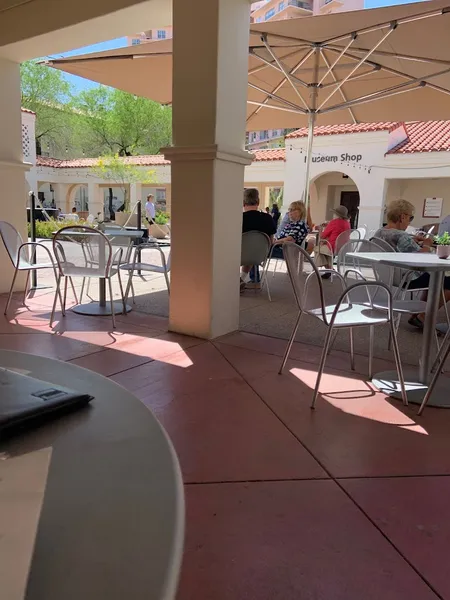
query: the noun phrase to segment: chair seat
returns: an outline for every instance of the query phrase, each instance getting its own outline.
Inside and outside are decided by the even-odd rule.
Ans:
[[[394,300],[392,303],[392,308],[394,312],[401,313],[406,313],[413,314],[424,313],[426,309],[426,303],[422,301],[395,300]],[[376,308],[381,308],[387,309],[387,299],[386,302],[381,301],[381,302],[374,301],[373,305]]]
[[[25,260],[21,259],[19,262],[18,270],[34,270],[46,268],[53,268],[54,264],[50,262],[33,264]]]
[[[104,269],[100,270],[98,268],[74,266],[70,266],[64,265],[64,275],[70,277],[76,277],[99,278],[105,278],[106,276]],[[110,277],[116,274],[118,270],[117,268],[111,268],[110,273]]]
[[[120,269],[130,271],[134,268],[135,270],[152,272],[163,273],[167,270],[162,266],[154,265],[146,263],[135,263],[133,266],[133,263],[120,264]]]
[[[353,303],[352,305],[346,304],[342,304],[334,322],[334,327],[349,327],[366,326],[384,324],[388,322],[387,314],[383,310],[372,309],[366,305]],[[311,315],[319,319],[323,322],[324,321],[321,307],[306,311]],[[328,323],[337,305],[330,305],[325,307],[325,312]]]

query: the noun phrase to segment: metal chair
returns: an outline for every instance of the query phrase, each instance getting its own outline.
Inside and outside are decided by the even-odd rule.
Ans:
[[[342,246],[351,240],[360,240],[361,236],[359,231],[355,229],[354,230],[348,229],[350,230],[343,231],[336,239],[334,249],[334,255],[337,256]]]
[[[263,287],[265,282],[267,286],[268,294],[270,301],[270,295],[269,284],[267,280],[267,276],[266,263],[268,262],[271,251],[271,242],[269,236],[262,232],[258,231],[250,231],[242,233],[241,254],[241,259],[240,266],[253,267],[261,267],[262,271],[261,284],[261,290]]]
[[[50,251],[44,244],[33,242],[24,242],[20,234],[13,225],[5,221],[0,221],[0,236],[10,259],[15,269],[4,313],[6,315],[9,308],[13,293],[14,285],[19,271],[27,271],[27,275],[23,297],[23,305],[26,299],[30,272],[35,270],[52,268],[55,276],[55,281],[57,281],[57,275],[56,266]],[[48,262],[38,262],[36,255],[38,248],[43,249],[49,258]]]
[[[60,293],[61,281],[64,277],[64,294],[62,304],[62,315],[65,316],[65,310],[67,295],[67,278],[78,277],[84,278],[104,279],[108,282],[113,328],[116,324],[111,279],[116,273],[118,276],[124,312],[126,314],[126,306],[120,272],[118,267],[123,251],[121,246],[115,253],[109,240],[101,231],[88,227],[75,225],[60,229],[55,235],[53,241],[53,250],[58,266],[57,293]],[[52,325],[56,304],[56,294],[50,320]]]
[[[170,295],[170,289],[169,274],[171,266],[171,256],[169,252],[167,260],[163,251],[157,243],[146,243],[134,247],[135,249],[133,261],[119,265],[119,270],[128,271],[129,277],[125,292],[125,305],[126,303],[131,289],[134,304],[135,300],[134,291],[132,280],[135,271],[144,272],[149,272],[162,273],[165,279],[169,295]],[[161,259],[161,265],[157,265],[150,263],[143,262],[140,260],[141,252],[146,249],[156,250],[159,254]]]
[[[369,378],[372,376],[373,341],[375,326],[389,324],[393,342],[394,357],[401,387],[403,403],[408,405],[396,334],[394,326],[394,319],[392,307],[392,295],[387,285],[377,281],[371,282],[359,282],[347,287],[343,276],[335,272],[342,286],[342,293],[336,304],[326,306],[323,286],[319,271],[307,253],[294,244],[289,243],[284,245],[284,253],[290,278],[299,312],[280,367],[279,374],[283,371],[291,349],[303,314],[307,314],[321,321],[327,328],[327,332],[319,366],[317,378],[312,400],[311,408],[314,408],[333,333],[342,329],[348,329],[350,333],[350,349],[352,368],[354,368],[353,333],[353,328],[370,327],[369,360]],[[299,259],[299,254],[303,254],[303,261],[310,266],[312,270],[304,283],[297,273],[297,266]],[[320,307],[314,307],[310,306],[310,294],[313,283],[319,293]],[[372,299],[379,298],[383,293],[386,297],[386,307],[381,310],[371,304]],[[358,295],[361,290],[366,293],[368,301],[363,302],[352,299],[355,291]]]
[[[357,230],[358,231],[360,235],[360,239],[366,239],[367,233],[367,227],[365,224],[364,226],[358,227]]]
[[[130,238],[117,235],[118,236],[111,235],[111,232],[118,231],[123,231],[126,229],[121,226],[113,224],[112,225],[108,224],[108,238],[111,244],[116,261],[113,265],[117,267],[119,258],[121,262],[128,263],[131,261],[131,255],[133,248],[133,240]],[[82,247],[84,248],[86,263],[96,264],[99,258],[95,256],[95,248],[91,247],[88,242]],[[79,302],[81,303],[86,285],[86,295],[89,295],[90,281],[89,277],[86,284],[86,278],[83,278]],[[123,252],[120,256],[117,252],[118,248],[123,248]]]

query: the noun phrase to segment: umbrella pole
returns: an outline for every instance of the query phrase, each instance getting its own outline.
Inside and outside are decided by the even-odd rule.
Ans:
[[[310,174],[312,158],[312,151],[314,135],[314,129],[316,118],[316,114],[318,91],[318,78],[319,70],[320,48],[316,47],[314,50],[313,80],[311,84],[311,108],[308,115],[308,133],[306,157],[305,186],[304,191],[304,195],[303,197],[308,215],[309,207]]]
[[[312,152],[314,133],[314,128],[316,117],[315,112],[310,112],[308,116],[308,131],[307,146],[305,162],[306,162],[305,179],[305,184],[303,197],[307,211],[309,210],[309,200],[310,178],[310,173],[312,157]]]

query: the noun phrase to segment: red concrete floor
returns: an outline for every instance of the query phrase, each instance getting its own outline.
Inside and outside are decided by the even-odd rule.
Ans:
[[[69,311],[65,320],[59,317],[52,331],[47,326],[52,295],[44,293],[29,301],[27,310],[16,303],[9,318],[0,320],[0,346],[69,361],[104,374],[133,392],[152,410],[168,432],[178,453],[186,485],[187,533],[178,600],[423,600],[450,599],[448,569],[450,550],[450,411],[429,409],[418,419],[415,406],[406,409],[373,390],[365,380],[367,358],[357,357],[357,372],[350,371],[348,354],[336,351],[331,353],[316,412],[309,409],[320,349],[296,343],[284,376],[276,374],[286,342],[276,339],[238,332],[211,343],[167,333],[167,319],[135,312],[117,318],[117,329],[112,332],[110,319],[78,316]],[[385,368],[391,361],[379,361],[375,368]],[[2,313],[5,299],[0,298]]]

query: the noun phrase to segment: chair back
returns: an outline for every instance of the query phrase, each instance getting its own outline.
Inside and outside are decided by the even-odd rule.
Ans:
[[[336,238],[334,250],[334,255],[338,255],[341,248],[347,243],[351,240],[356,240],[360,239],[360,234],[358,230],[349,230],[344,231]]]
[[[60,273],[65,276],[100,277],[109,277],[113,255],[113,251],[112,246],[108,238],[101,232],[95,229],[85,226],[79,226],[73,225],[62,228],[58,231],[53,238],[53,248],[55,257],[57,261]]]
[[[360,239],[366,239],[367,233],[367,227],[365,226],[360,226],[362,227],[358,227],[357,230],[358,231],[360,235]]]
[[[323,286],[321,277],[318,269],[308,253],[298,245],[292,242],[288,242],[283,245],[283,253],[287,268],[288,273],[292,286],[297,304],[300,310],[305,312],[315,308],[321,308],[325,320],[325,299]],[[304,270],[299,272],[298,264],[304,265],[309,265],[310,269],[306,273]]]
[[[386,251],[382,247],[372,241],[359,239],[361,240],[351,240],[342,247],[338,255],[337,264],[337,270],[341,275],[345,275],[349,270],[354,271],[352,277],[360,280],[362,276],[365,279],[379,279],[374,267],[374,263],[368,261],[354,256],[349,256],[350,253],[377,253]],[[385,267],[382,265],[376,265],[383,273],[383,282],[385,277],[390,271],[390,267]],[[383,269],[387,269],[385,274]]]
[[[247,266],[260,265],[266,261],[269,253],[271,244],[270,239],[266,234],[258,231],[250,231],[242,234],[241,257],[241,266]]]
[[[4,221],[0,221],[0,236],[2,240],[9,257],[13,265],[17,267],[19,256],[19,251],[20,247],[23,243],[23,240],[20,234],[14,226],[8,222]]]

